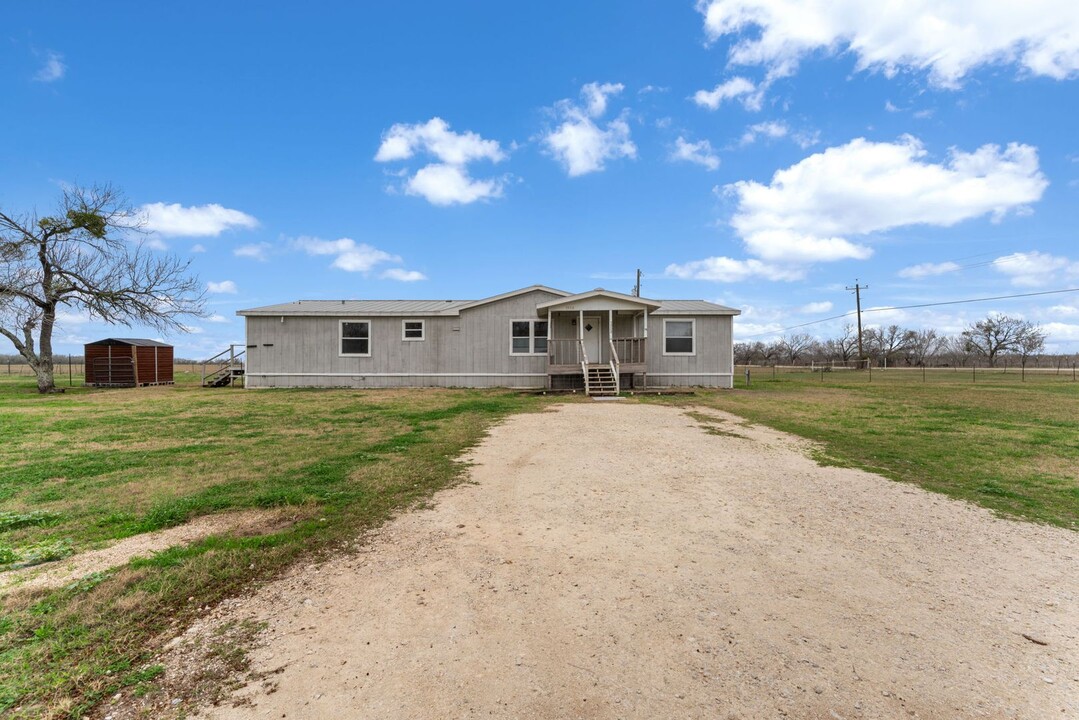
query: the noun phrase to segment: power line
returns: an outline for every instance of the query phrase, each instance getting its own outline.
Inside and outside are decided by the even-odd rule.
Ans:
[[[876,308],[868,308],[861,311],[863,313],[881,312],[910,309],[914,309],[1000,300],[1079,292],[1079,288],[1064,289],[1018,294],[956,300],[898,306],[891,306]],[[776,330],[744,336],[745,339],[777,334],[789,331],[855,315],[855,311],[845,313]]]

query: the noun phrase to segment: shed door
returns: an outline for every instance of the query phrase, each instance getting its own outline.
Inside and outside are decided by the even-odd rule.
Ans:
[[[584,345],[588,359],[590,363],[598,363],[602,361],[602,339],[604,335],[600,316],[589,316],[585,315],[584,320],[583,332],[584,338]]]

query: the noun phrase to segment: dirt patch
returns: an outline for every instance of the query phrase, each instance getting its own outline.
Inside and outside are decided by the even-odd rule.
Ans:
[[[178,545],[186,545],[210,536],[227,533],[246,535],[268,533],[290,524],[292,520],[279,510],[250,510],[203,516],[182,525],[159,531],[128,537],[102,549],[83,552],[60,561],[23,569],[0,573],[0,592],[15,588],[22,589],[60,587],[91,574],[122,565],[135,557],[144,557]]]
[[[174,641],[184,647],[215,623],[253,622],[265,627],[239,687],[221,706],[202,709],[204,718],[470,717],[919,718],[1065,718],[1079,715],[1079,533],[995,518],[990,512],[857,470],[818,466],[808,457],[812,444],[708,410],[716,435],[677,409],[632,403],[566,404],[557,413],[514,416],[471,454],[473,481],[438,495],[436,507],[398,517],[355,554],[296,571],[217,611],[215,621]],[[191,711],[181,680],[151,714],[162,717]],[[165,688],[192,661],[165,657]],[[139,710],[125,699],[101,709],[117,719]]]

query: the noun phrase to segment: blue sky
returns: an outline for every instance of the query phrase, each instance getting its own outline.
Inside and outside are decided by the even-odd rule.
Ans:
[[[153,247],[187,258],[209,290],[208,317],[190,320],[191,334],[168,337],[184,356],[205,356],[244,336],[237,309],[303,298],[478,298],[537,283],[578,291],[599,286],[628,292],[635,268],[643,269],[645,297],[713,299],[745,310],[735,329],[741,339],[768,339],[785,328],[852,309],[848,285],[867,282],[866,308],[1079,288],[1076,210],[1079,193],[1079,148],[1074,119],[1079,102],[1079,6],[1071,0],[912,2],[882,8],[853,0],[716,0],[709,2],[385,3],[255,4],[239,3],[23,3],[7,6],[0,62],[0,207],[48,210],[64,183],[110,182],[123,189],[145,221]],[[1079,292],[867,315],[867,323],[896,323],[953,333],[992,310],[1017,314],[1045,325],[1053,351],[1079,352]],[[155,334],[107,327],[69,311],[57,335],[59,352],[80,352],[82,343],[101,336]],[[806,327],[823,338],[838,333],[844,319]]]

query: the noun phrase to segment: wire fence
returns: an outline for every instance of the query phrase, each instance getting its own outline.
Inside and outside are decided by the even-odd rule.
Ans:
[[[914,384],[932,384],[981,383],[1004,384],[1028,382],[1058,382],[1079,383],[1079,365],[1062,363],[1051,367],[996,366],[992,367],[975,365],[948,367],[868,367],[860,369],[842,365],[737,365],[735,369],[735,387],[744,387],[756,381],[778,382],[785,381],[830,383],[843,385],[857,383]]]
[[[54,366],[54,374],[58,383],[62,378],[66,378],[70,375],[77,383],[81,384],[85,372],[85,365],[81,360],[73,361],[57,357]],[[35,373],[30,366],[24,362],[12,361],[0,362],[0,375],[16,375],[31,376]],[[197,374],[202,372],[202,364],[195,362],[175,362],[174,367],[174,374],[189,373]]]

